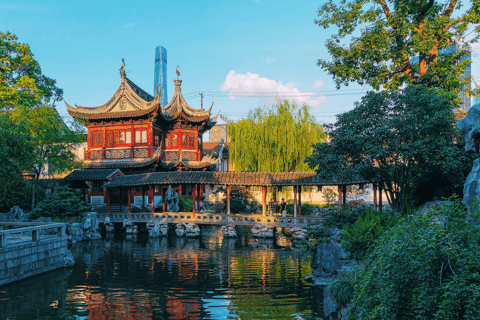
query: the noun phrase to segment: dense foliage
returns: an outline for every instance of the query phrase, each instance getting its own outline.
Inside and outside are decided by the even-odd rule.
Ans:
[[[347,226],[355,223],[360,215],[364,213],[365,209],[361,207],[353,210],[348,210],[344,207],[343,210],[338,210],[332,209],[327,212],[324,216],[324,220],[318,224],[310,225],[312,226],[307,227],[306,238],[310,240],[306,245],[307,249],[314,250],[321,242],[330,242],[331,240],[332,231],[335,229],[342,229]]]
[[[31,108],[41,104],[60,100],[63,93],[63,90],[56,87],[56,81],[42,74],[39,63],[35,60],[28,44],[21,43],[17,42],[18,38],[14,35],[8,32],[0,32],[0,111],[9,111],[19,106],[29,107]]]
[[[230,197],[230,207],[231,213],[243,213],[247,212],[246,206],[250,204],[253,199],[253,197],[247,188],[240,186],[231,186]],[[220,194],[226,195],[227,193],[226,187],[217,187],[214,192],[215,195]],[[227,202],[226,196],[222,200],[222,212],[226,212]]]
[[[259,108],[250,112],[247,119],[228,125],[228,133],[231,140],[229,144],[230,159],[234,165],[237,172],[249,171],[260,172],[279,172],[312,171],[304,162],[304,159],[312,153],[312,144],[325,141],[326,137],[321,126],[316,122],[315,117],[310,114],[307,106],[300,107],[285,101],[270,109]]]
[[[480,319],[480,236],[478,220],[480,216],[478,212],[469,212],[458,202],[453,202],[439,209],[416,216],[406,217],[381,237],[378,243],[367,256],[356,277],[355,296],[352,305],[351,319]]]
[[[42,201],[38,203],[38,207],[42,211],[34,211],[34,217],[38,216],[51,217],[61,217],[76,216],[80,215],[89,209],[81,198],[81,195],[77,193],[71,189],[67,187],[59,187],[55,189],[54,193],[49,196]]]
[[[361,259],[370,247],[372,247],[383,234],[396,223],[398,219],[390,212],[376,212],[372,209],[368,209],[364,214],[360,215],[354,224],[348,225],[343,229],[344,231],[341,236],[342,241],[341,242],[344,249],[352,254],[356,259]]]
[[[438,90],[409,85],[406,89],[392,92],[369,92],[353,110],[337,116],[336,123],[326,126],[326,131],[330,137],[330,142],[315,145],[313,155],[306,159],[311,168],[315,168],[320,177],[326,179],[336,178],[348,180],[354,177],[360,177],[375,182],[385,190],[388,201],[394,211],[404,211],[407,205],[411,204],[412,196],[417,182],[424,181],[434,172],[444,177],[454,186],[462,185],[466,177],[464,168],[472,165],[472,158],[463,151],[462,138],[459,132],[453,125],[455,121],[452,111],[451,95],[440,94]]]
[[[471,50],[470,45],[478,41],[480,28],[480,1],[476,0],[466,3],[460,0],[416,0],[412,1],[360,0],[329,0],[318,9],[318,19],[315,23],[323,28],[336,27],[336,32],[326,41],[326,46],[333,60],[329,62],[321,58],[317,64],[334,77],[337,87],[353,82],[370,85],[377,90],[381,88],[390,89],[397,89],[404,84],[420,84],[427,87],[436,87],[458,92],[465,89],[470,90],[470,78],[461,77],[471,60],[465,59]],[[450,50],[446,53],[440,52],[453,45],[459,50]]]
[[[354,272],[340,272],[338,275],[339,279],[330,283],[327,287],[333,299],[343,308],[347,306],[350,303],[354,296],[355,282]]]

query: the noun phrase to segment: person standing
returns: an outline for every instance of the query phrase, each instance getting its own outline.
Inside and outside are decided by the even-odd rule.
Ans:
[[[286,217],[287,209],[287,205],[285,201],[285,198],[283,198],[281,199],[281,203],[280,207],[281,206],[280,210],[282,214],[282,217]]]
[[[274,216],[274,214],[276,211],[276,206],[275,202],[273,198],[272,197],[269,203],[269,214],[272,216]]]

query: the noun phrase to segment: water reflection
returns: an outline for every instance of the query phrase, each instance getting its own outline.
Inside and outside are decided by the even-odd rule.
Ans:
[[[310,271],[309,261],[304,251],[294,248],[290,242],[282,233],[278,233],[276,239],[251,239],[245,231],[239,239],[224,239],[218,232],[211,232],[211,236],[204,236],[200,239],[188,239],[175,237],[151,239],[143,235],[128,238],[122,234],[99,241],[77,243],[70,248],[76,259],[76,264],[68,282],[63,276],[63,270],[24,282],[33,296],[43,295],[38,301],[23,302],[12,293],[8,293],[10,300],[0,302],[0,311],[12,318],[38,319],[37,308],[44,310],[42,316],[53,319],[66,313],[89,319],[294,319],[297,314],[306,319],[313,319],[315,314],[309,286],[303,279]],[[45,295],[40,294],[43,287],[51,288],[52,293]],[[47,277],[42,284],[33,284],[43,277]],[[23,317],[26,309],[32,316]]]

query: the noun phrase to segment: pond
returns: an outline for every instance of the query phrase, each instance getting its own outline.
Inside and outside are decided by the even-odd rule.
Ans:
[[[148,238],[148,235],[128,236],[120,232],[101,240],[74,244],[70,249],[75,257],[76,264],[72,270],[59,270],[0,288],[0,318],[19,319],[241,319],[317,319],[317,310],[323,307],[317,305],[311,291],[310,285],[303,278],[311,274],[308,253],[297,244],[293,245],[283,233],[277,233],[275,239],[253,239],[246,228],[237,239],[223,238],[220,231],[211,226],[202,230],[203,236],[198,239],[188,239],[171,236],[167,238]]]

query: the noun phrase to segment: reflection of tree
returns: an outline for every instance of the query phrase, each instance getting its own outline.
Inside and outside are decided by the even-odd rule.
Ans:
[[[308,263],[302,259],[305,252],[272,250],[273,244],[260,245],[257,249],[243,247],[240,239],[227,239],[220,237],[205,237],[201,239],[188,239],[175,237],[152,239],[140,235],[129,241],[117,236],[113,239],[82,244],[78,248],[74,249],[77,263],[69,281],[68,304],[75,307],[70,312],[85,316],[79,309],[88,310],[90,319],[102,318],[111,319],[211,319],[217,317],[211,302],[220,299],[224,311],[239,315],[241,319],[268,318],[281,319],[288,315],[310,309],[303,301],[307,292],[303,278],[310,269]]]

